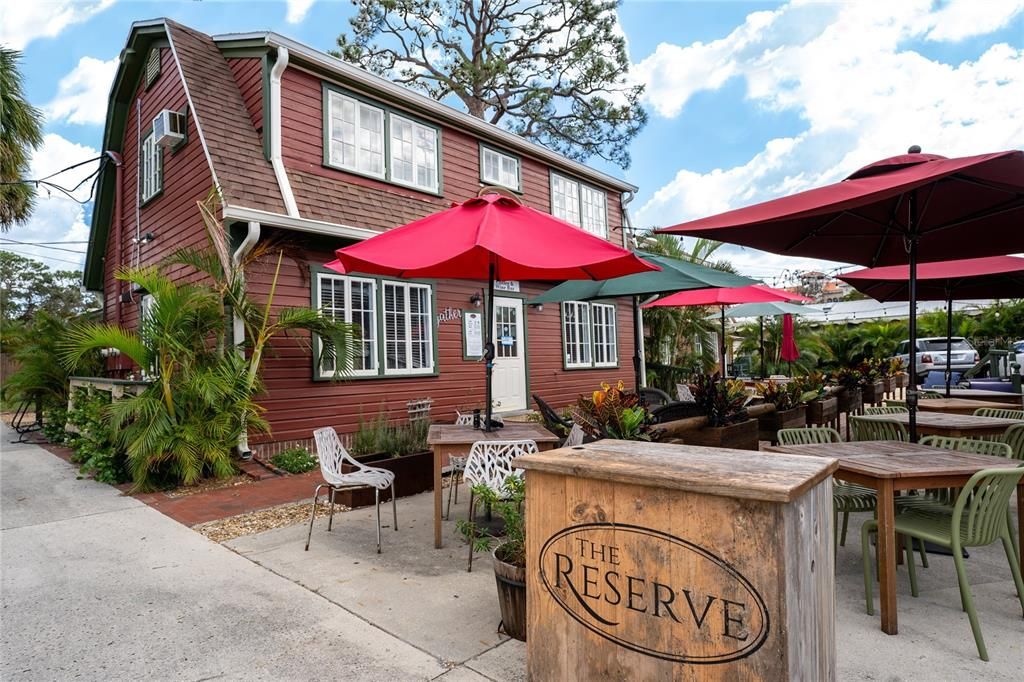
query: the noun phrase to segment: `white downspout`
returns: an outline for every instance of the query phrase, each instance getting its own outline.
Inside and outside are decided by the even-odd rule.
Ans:
[[[242,261],[255,246],[260,238],[261,226],[260,222],[250,221],[248,225],[247,234],[239,246],[232,255],[232,263],[244,287],[244,271],[241,267]],[[245,327],[240,316],[233,310],[232,329],[232,337],[236,352],[244,357]],[[243,428],[237,443],[237,450],[240,457],[244,460],[251,459],[252,455],[247,438],[247,429]]]
[[[287,48],[279,46],[276,60],[270,72],[270,132],[270,159],[282,196],[288,216],[296,218],[300,217],[298,209],[282,159],[282,146],[281,79],[289,61],[289,53]]]

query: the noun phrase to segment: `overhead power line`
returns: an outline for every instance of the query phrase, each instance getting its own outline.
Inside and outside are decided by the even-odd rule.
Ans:
[[[19,255],[33,257],[38,259],[42,258],[53,261],[70,264],[80,268],[81,262],[50,256],[41,257],[37,254],[29,252],[20,251],[14,248],[4,245],[0,245],[0,250],[6,250]]]
[[[41,243],[25,242],[2,237],[0,241],[27,246],[35,246],[43,244]],[[55,246],[48,246],[48,250],[52,250],[61,251],[78,254],[82,254],[86,253],[85,251],[63,248]],[[58,244],[62,242],[54,242]]]

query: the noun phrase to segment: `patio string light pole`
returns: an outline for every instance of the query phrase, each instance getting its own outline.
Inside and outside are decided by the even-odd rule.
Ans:
[[[918,264],[946,260],[952,257],[980,258],[1024,251],[1024,230],[1020,229],[1024,206],[1024,151],[1013,150],[955,158],[922,153],[915,144],[906,154],[887,158],[860,168],[843,181],[656,231],[714,239],[779,254],[855,263],[868,267],[903,265],[908,268],[909,329],[911,348],[916,350],[916,286]],[[916,439],[917,383],[908,387],[907,400],[910,411],[911,438]],[[909,369],[916,382],[916,355],[911,353]]]

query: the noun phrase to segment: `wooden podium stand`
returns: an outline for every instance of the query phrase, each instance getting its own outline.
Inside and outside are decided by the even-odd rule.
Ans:
[[[605,440],[574,448],[566,448],[520,457],[515,464],[527,471],[527,547],[528,677],[533,680],[687,680],[788,679],[831,680],[835,678],[834,601],[831,476],[836,467],[835,460],[691,446]]]

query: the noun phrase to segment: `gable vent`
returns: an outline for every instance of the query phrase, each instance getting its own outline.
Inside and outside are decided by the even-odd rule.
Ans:
[[[160,75],[161,63],[161,50],[158,48],[153,48],[148,52],[145,68],[146,87],[148,88]]]

